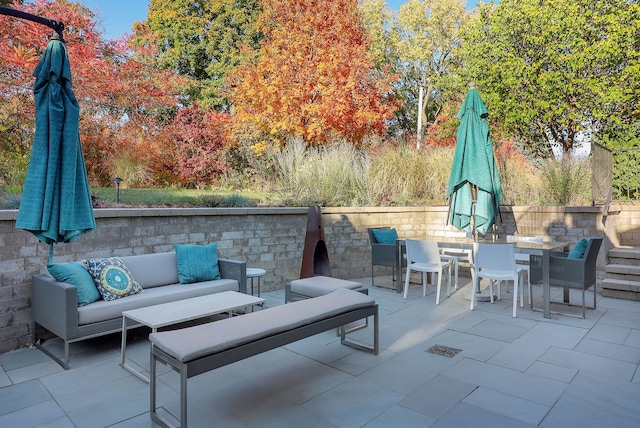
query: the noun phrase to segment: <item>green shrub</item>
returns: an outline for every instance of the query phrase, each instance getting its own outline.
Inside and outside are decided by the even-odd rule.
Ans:
[[[121,188],[140,187],[148,183],[153,176],[152,172],[148,166],[143,162],[140,161],[134,154],[129,151],[123,151],[116,156],[112,161],[112,169],[111,171],[114,178],[119,176],[122,180]]]
[[[448,184],[453,158],[453,148],[426,147],[419,151],[406,145],[399,146],[390,146],[383,148],[371,158],[371,166],[368,177],[368,181],[372,200],[378,205],[407,205],[418,203],[423,204],[428,203],[443,204]]]
[[[8,192],[10,193],[4,193],[0,194],[1,208],[4,209],[19,209],[21,201],[22,194],[20,193]]]
[[[590,203],[591,195],[591,172],[588,160],[569,160],[563,159],[561,160],[550,160],[544,166],[541,173],[540,201],[543,204],[562,205],[584,205]]]
[[[276,183],[286,199],[298,201],[297,206],[321,205],[326,206],[356,206],[370,203],[370,196],[367,183],[368,170],[370,162],[368,155],[356,149],[353,145],[342,142],[338,142],[325,146],[307,148],[306,143],[300,138],[289,139],[285,148],[276,155],[276,163],[277,174]]]

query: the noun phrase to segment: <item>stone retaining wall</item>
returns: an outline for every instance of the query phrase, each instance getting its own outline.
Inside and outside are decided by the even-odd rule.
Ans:
[[[90,257],[121,256],[173,250],[174,244],[218,242],[220,257],[245,260],[249,266],[267,269],[267,274],[262,280],[264,290],[283,288],[285,282],[299,277],[306,227],[308,208],[168,208],[164,209],[96,209],[97,230],[69,244],[55,245],[55,262],[65,262]],[[371,276],[370,254],[367,227],[384,226],[395,227],[403,238],[438,237],[460,235],[458,231],[446,225],[447,207],[401,207],[395,208],[324,208],[322,212],[333,276],[347,279]],[[33,274],[47,271],[48,246],[39,242],[29,233],[14,228],[17,211],[0,211],[0,353],[27,344],[31,340],[30,279]],[[495,229],[499,235],[516,232],[522,235],[539,235],[551,240],[573,242],[584,236],[606,233],[608,249],[612,243],[640,241],[640,234],[631,229],[636,217],[634,213],[621,210],[608,218],[602,216],[600,207],[502,207],[502,223]],[[377,267],[377,274],[391,274],[391,268]],[[599,270],[604,271],[605,251],[599,257]]]

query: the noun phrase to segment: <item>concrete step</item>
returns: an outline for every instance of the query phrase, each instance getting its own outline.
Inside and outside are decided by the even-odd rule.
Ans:
[[[638,276],[638,281],[640,281],[640,264],[628,264],[610,263],[606,265],[606,273],[609,274],[627,275]]]
[[[638,301],[640,300],[640,282],[606,278],[602,282],[602,296],[627,300]]]
[[[627,248],[611,248],[608,252],[608,256],[611,260],[611,258],[627,259],[636,260],[640,261],[640,248],[636,247],[629,247]]]
[[[602,289],[606,289],[626,291],[640,292],[640,281],[628,280],[621,279],[605,278],[602,282]]]
[[[603,296],[637,301],[640,300],[640,247],[628,247],[624,248],[613,248],[608,251],[608,263],[605,270],[605,276],[601,283],[602,293]]]

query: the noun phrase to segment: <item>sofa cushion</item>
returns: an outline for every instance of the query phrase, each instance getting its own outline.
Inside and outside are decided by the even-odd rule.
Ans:
[[[47,266],[48,271],[56,281],[63,282],[73,285],[77,288],[77,298],[78,306],[84,306],[99,300],[101,296],[91,276],[85,267],[81,263],[75,262],[69,262],[71,263],[51,264]]]
[[[112,301],[127,296],[140,293],[143,291],[142,287],[136,282],[121,259],[116,257],[109,258],[92,258],[81,261],[93,279],[96,286],[104,301]]]
[[[179,282],[178,277],[176,257],[176,252],[167,252],[137,255],[121,257],[131,274],[140,285],[145,289],[153,287],[175,284]]]
[[[217,247],[217,243],[213,243],[208,245],[175,245],[176,252],[178,276],[179,282],[183,284],[187,284],[196,282],[220,279],[221,278],[218,265]]]
[[[221,280],[205,281],[194,284],[186,285],[177,283],[160,287],[156,287],[145,289],[144,293],[132,295],[113,301],[106,302],[101,300],[84,307],[78,308],[78,321],[79,325],[84,325],[114,319],[121,318],[123,311],[190,298],[202,296],[225,291],[239,291],[239,285],[237,281],[232,279],[219,279]]]
[[[396,229],[392,228],[393,229],[372,229],[372,233],[375,239],[376,239],[376,243],[383,244],[395,244],[397,239],[398,239],[398,235]]]

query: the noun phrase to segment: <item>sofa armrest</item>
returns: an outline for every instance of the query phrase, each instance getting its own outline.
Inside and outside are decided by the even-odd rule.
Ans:
[[[220,273],[222,278],[227,279],[234,279],[238,281],[239,287],[239,292],[247,294],[246,262],[235,260],[227,259],[223,259],[219,258],[218,261]]]
[[[78,337],[78,331],[77,288],[67,283],[59,282],[45,274],[37,274],[32,276],[32,317],[35,323],[40,325],[64,340],[68,340]]]

